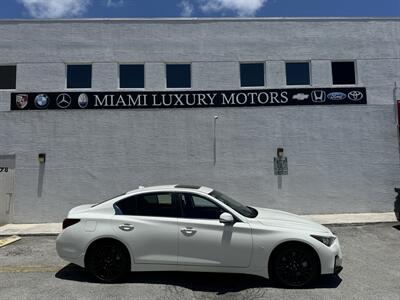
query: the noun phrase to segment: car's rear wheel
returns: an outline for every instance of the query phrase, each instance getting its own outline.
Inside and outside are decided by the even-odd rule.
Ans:
[[[319,260],[317,254],[308,246],[298,243],[293,243],[278,248],[274,253],[271,261],[269,270],[272,278],[285,287],[290,287],[295,288],[307,286],[313,281],[314,281],[319,274],[320,270]]]
[[[86,267],[93,277],[99,281],[108,283],[117,282],[123,279],[130,271],[130,261],[129,254],[125,246],[118,242],[110,240],[107,240],[96,243],[89,248],[86,258]]]

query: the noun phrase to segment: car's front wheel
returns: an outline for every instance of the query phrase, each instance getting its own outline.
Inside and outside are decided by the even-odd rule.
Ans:
[[[319,260],[316,253],[308,246],[297,243],[284,245],[276,250],[271,258],[271,261],[269,271],[272,278],[285,287],[297,288],[306,286],[316,279],[320,271]]]
[[[109,283],[117,282],[124,278],[130,272],[130,260],[128,251],[123,245],[118,242],[110,240],[107,240],[96,243],[89,248],[86,257],[86,262],[85,264],[87,269],[96,280]]]

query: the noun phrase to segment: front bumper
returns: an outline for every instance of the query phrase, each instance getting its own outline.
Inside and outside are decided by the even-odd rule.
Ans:
[[[319,249],[319,253],[321,265],[321,274],[337,274],[342,271],[343,267],[342,266],[342,253],[340,245],[338,239],[336,239],[330,247],[328,247],[324,245],[320,245]]]
[[[343,270],[343,267],[341,266],[337,266],[336,268],[335,266],[334,274],[337,275]]]
[[[342,262],[342,258],[337,255],[335,257],[334,271],[334,275],[335,273],[336,275],[340,273],[343,269]]]

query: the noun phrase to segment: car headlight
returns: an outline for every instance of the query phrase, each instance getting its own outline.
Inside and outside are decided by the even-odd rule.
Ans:
[[[311,235],[311,236],[327,246],[330,247],[333,243],[335,241],[336,237],[331,237],[333,236],[329,237],[325,236]]]

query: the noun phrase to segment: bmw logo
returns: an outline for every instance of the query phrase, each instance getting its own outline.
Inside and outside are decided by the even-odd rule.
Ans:
[[[80,108],[86,108],[88,106],[89,100],[87,94],[83,93],[79,95],[78,100],[78,104]]]
[[[34,102],[36,107],[41,109],[46,108],[49,104],[49,99],[48,95],[44,94],[40,94],[36,96]]]

